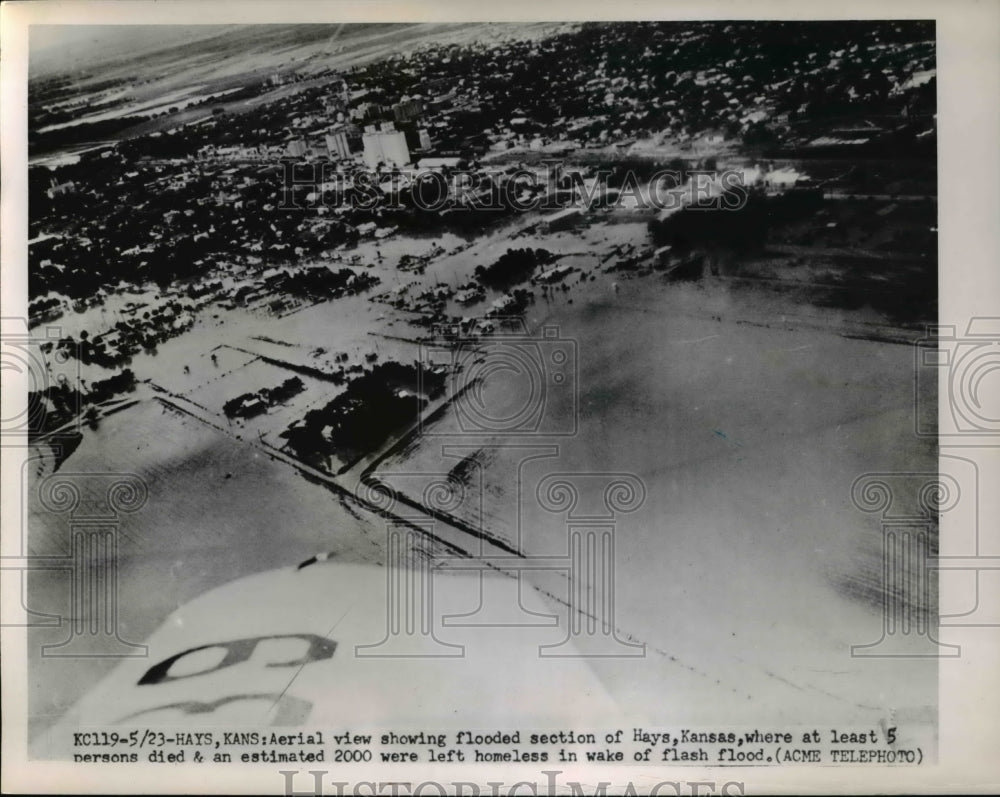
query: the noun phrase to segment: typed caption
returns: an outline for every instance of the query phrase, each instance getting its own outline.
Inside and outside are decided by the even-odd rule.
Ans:
[[[252,764],[358,765],[423,763],[440,764],[646,764],[707,766],[858,765],[922,765],[929,753],[919,738],[898,728],[882,724],[869,728],[711,729],[630,727],[597,731],[500,729],[476,729],[445,732],[385,729],[365,732],[340,729],[281,730],[200,730],[125,728],[77,731],[70,740],[73,763],[135,763],[241,765]]]

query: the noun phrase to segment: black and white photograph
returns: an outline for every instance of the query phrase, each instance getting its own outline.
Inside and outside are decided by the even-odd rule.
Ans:
[[[997,68],[997,6],[973,6],[984,29],[973,64],[956,54],[955,24],[918,2],[850,16],[828,4],[724,5],[660,7],[638,19],[534,10],[380,14],[377,4],[307,3],[299,18],[266,4],[108,3],[89,17],[46,3],[5,3],[5,14],[26,13],[16,55],[4,40],[3,466],[4,736],[26,768],[64,773],[65,781],[18,779],[19,790],[225,791],[250,773],[254,791],[279,794],[752,794],[762,789],[846,791],[958,788],[937,778],[957,747],[950,685],[994,672],[1000,593],[994,483],[1000,426],[997,283],[964,273],[996,255],[997,163],[976,161],[985,135],[996,158],[996,74],[961,98],[944,89],[948,57],[985,72]],[[997,787],[996,761],[982,760],[960,789]],[[951,156],[980,165],[952,187]],[[983,692],[967,704],[984,713],[997,693]]]

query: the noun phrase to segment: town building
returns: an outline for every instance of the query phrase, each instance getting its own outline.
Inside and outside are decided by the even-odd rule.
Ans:
[[[50,188],[46,190],[50,199],[55,197],[76,192],[76,184],[72,181],[68,181],[60,184],[54,177],[50,181]]]
[[[439,170],[445,168],[449,168],[453,169],[458,167],[462,161],[461,157],[454,156],[452,157],[435,157],[421,158],[417,165],[420,170]]]
[[[287,151],[290,157],[303,157],[307,151],[307,146],[304,140],[300,139],[294,139],[289,141],[287,147]]]
[[[544,284],[549,284],[557,282],[561,280],[573,271],[573,267],[566,264],[562,264],[545,271],[538,276],[537,280]]]
[[[330,159],[349,159],[351,154],[346,132],[342,130],[337,130],[325,136],[328,153]]]
[[[404,100],[392,106],[392,110],[394,118],[397,123],[404,123],[415,119],[422,115],[424,110],[424,104],[422,100],[412,99],[408,100]]]
[[[368,126],[362,138],[363,146],[363,158],[367,167],[374,170],[380,163],[400,167],[404,166],[410,162],[409,148],[406,142],[405,134],[401,131],[396,131],[391,123],[383,123],[381,131],[376,131],[374,126]]]

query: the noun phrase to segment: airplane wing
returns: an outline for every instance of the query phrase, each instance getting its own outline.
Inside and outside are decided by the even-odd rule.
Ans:
[[[567,636],[563,627],[554,626],[555,612],[530,586],[520,589],[519,616],[536,625],[509,626],[482,610],[483,595],[498,587],[517,598],[517,581],[498,574],[434,572],[431,605],[415,606],[411,579],[430,578],[429,571],[388,572],[386,568],[316,559],[300,565],[245,577],[204,594],[173,613],[147,641],[148,657],[125,659],[50,730],[42,749],[65,750],[74,730],[123,727],[244,727],[281,726],[457,729],[461,728],[524,727],[609,726],[618,715],[614,703],[582,657],[541,657],[539,645],[558,643]]]

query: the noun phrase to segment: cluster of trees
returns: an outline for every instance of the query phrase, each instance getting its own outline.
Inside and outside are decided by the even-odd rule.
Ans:
[[[287,294],[299,297],[319,299],[331,297],[341,292],[347,291],[350,286],[362,285],[366,286],[378,281],[378,278],[366,274],[358,275],[346,267],[335,271],[326,267],[318,266],[288,276],[276,284],[275,288]]]
[[[28,432],[30,436],[48,433],[77,417],[84,404],[82,392],[75,386],[71,386],[67,381],[49,385],[41,390],[28,392]]]
[[[143,349],[154,352],[158,344],[166,341],[189,329],[194,322],[194,318],[189,312],[191,306],[172,301],[152,311],[144,311],[141,317],[120,320],[107,332],[92,337],[87,330],[81,331],[79,341],[70,336],[59,339],[57,347],[68,358],[77,358],[84,364],[95,364],[110,368],[129,362],[132,355]],[[108,335],[117,335],[117,342],[108,347]]]
[[[649,181],[652,177],[665,171],[673,172],[677,177],[672,180],[660,178],[660,187],[665,189],[683,184],[687,180],[689,173],[693,167],[689,161],[680,158],[676,158],[663,162],[633,157],[628,157],[615,162],[612,166],[608,175],[607,186],[614,188],[635,187],[640,184]],[[712,165],[705,165],[706,170]]]
[[[428,401],[443,392],[445,375],[419,369],[419,365],[404,365],[393,361],[378,365],[350,382],[345,391],[321,408],[308,411],[301,421],[289,427],[281,435],[298,457],[308,462],[321,464],[333,453],[348,461],[375,448],[386,440],[393,431],[416,421],[418,414]]]
[[[483,284],[491,288],[499,290],[506,290],[512,286],[525,281],[530,278],[537,267],[552,262],[555,258],[553,253],[541,248],[533,249],[529,247],[523,248],[511,248],[494,263],[487,267],[479,266],[474,271],[476,278]]]
[[[134,391],[136,384],[136,378],[131,369],[127,368],[116,374],[103,380],[98,380],[91,383],[90,390],[86,395],[86,401],[93,403],[99,403],[110,399],[119,394]]]
[[[65,381],[50,384],[38,391],[28,391],[28,431],[30,436],[40,435],[52,432],[77,418],[87,406],[86,417],[93,419],[97,417],[96,405],[111,399],[120,394],[134,391],[137,382],[133,372],[126,368],[119,373],[105,379],[92,382],[88,391],[83,391],[77,386]]]
[[[34,301],[30,302],[28,308],[29,318],[32,324],[40,323],[47,320],[54,320],[62,315],[62,301],[54,296],[47,298],[40,298]]]
[[[649,231],[655,246],[671,245],[680,253],[696,248],[721,248],[739,252],[759,251],[766,243],[771,226],[789,221],[792,214],[797,213],[800,206],[788,196],[769,199],[763,193],[750,190],[737,195],[730,191],[720,197],[691,204],[663,219],[654,219],[649,222]]]

